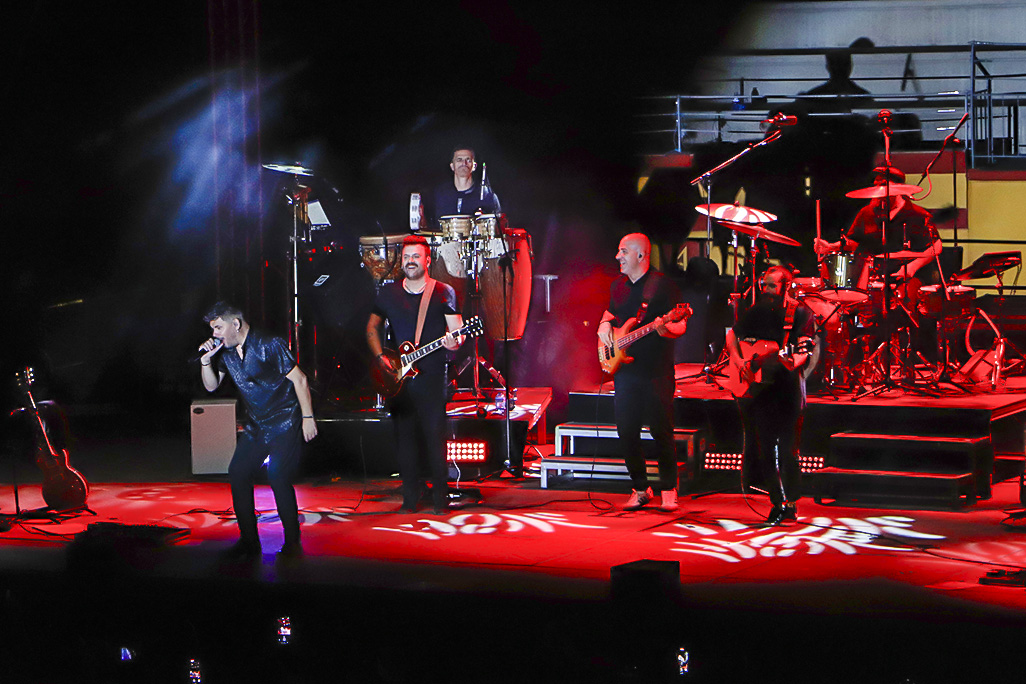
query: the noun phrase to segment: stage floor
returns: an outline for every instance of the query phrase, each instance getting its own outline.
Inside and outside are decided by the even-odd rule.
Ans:
[[[0,611],[22,629],[0,645],[0,658],[13,665],[4,681],[84,682],[74,664],[85,661],[109,681],[159,681],[141,662],[131,677],[110,649],[128,647],[173,654],[177,660],[199,652],[214,675],[203,681],[272,681],[324,681],[325,672],[372,682],[441,680],[455,662],[468,681],[669,681],[668,668],[643,669],[686,646],[692,659],[691,681],[908,681],[927,682],[1003,681],[1020,667],[1019,645],[1026,626],[1026,586],[1012,573],[1007,587],[979,583],[990,572],[1014,573],[1026,567],[1026,523],[1015,479],[995,484],[992,497],[964,508],[874,508],[800,501],[798,523],[778,528],[764,527],[768,501],[725,492],[683,496],[676,513],[619,510],[628,493],[626,483],[579,481],[568,488],[541,490],[538,480],[500,476],[459,485],[480,492],[480,502],[446,513],[401,514],[397,479],[352,476],[310,479],[297,484],[306,557],[282,564],[274,556],[283,539],[269,488],[256,488],[264,555],[254,564],[227,563],[222,554],[238,536],[224,478],[190,476],[188,438],[125,434],[120,428],[79,441],[72,461],[90,480],[89,512],[56,520],[25,520],[0,534]],[[680,589],[642,587],[636,599],[617,597],[611,569],[640,560],[679,562]],[[123,539],[75,540],[93,522],[128,532],[155,525],[184,529],[188,536],[172,544],[152,544]],[[275,615],[287,611],[306,643],[303,660],[284,655],[266,640]],[[71,630],[69,658],[54,658],[38,637]],[[43,506],[38,483],[28,473],[18,493],[22,510]],[[0,511],[10,515],[15,505],[10,483],[0,484]],[[527,465],[555,447],[529,447]],[[779,677],[767,677],[763,664],[780,664]]]

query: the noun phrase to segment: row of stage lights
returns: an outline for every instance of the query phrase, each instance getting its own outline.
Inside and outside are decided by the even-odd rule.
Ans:
[[[703,462],[703,468],[708,471],[736,471],[741,470],[743,457],[742,453],[721,453],[711,452],[704,455]],[[813,456],[799,455],[799,463],[801,472],[806,473],[812,472],[823,468],[826,460],[821,456]]]

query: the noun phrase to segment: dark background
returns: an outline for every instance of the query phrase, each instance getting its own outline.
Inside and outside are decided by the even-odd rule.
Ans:
[[[741,3],[606,6],[559,3],[264,3],[213,1],[162,4],[32,2],[5,9],[5,130],[0,179],[5,262],[2,289],[6,321],[2,357],[4,373],[26,364],[36,365],[55,397],[67,403],[163,413],[202,393],[187,360],[207,332],[200,316],[217,297],[240,302],[255,323],[285,334],[288,217],[281,188],[288,177],[260,169],[263,162],[298,162],[318,171],[316,188],[332,206],[342,238],[404,230],[409,195],[452,177],[446,164],[454,144],[474,145],[513,225],[527,229],[534,241],[534,273],[558,274],[552,297],[558,320],[517,344],[518,384],[543,384],[561,390],[593,373],[593,332],[586,328],[605,304],[617,239],[644,215],[633,186],[640,162],[635,115],[638,96],[683,92],[695,59],[720,44]],[[679,240],[672,220],[655,228]]]

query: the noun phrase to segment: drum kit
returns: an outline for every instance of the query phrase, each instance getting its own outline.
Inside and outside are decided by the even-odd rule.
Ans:
[[[810,386],[825,391],[885,383],[897,375],[913,381],[922,376],[933,382],[945,374],[952,337],[963,330],[974,309],[975,289],[962,283],[968,280],[995,277],[999,279],[1002,272],[1022,262],[1018,252],[998,255],[953,274],[945,285],[923,285],[915,278],[900,278],[891,272],[921,256],[918,252],[900,251],[874,258],[864,267],[851,253],[837,251],[821,255],[818,275],[794,278],[788,299],[803,303],[814,313],[822,341],[816,365],[811,371]],[[801,246],[798,241],[764,227],[777,216],[754,208],[727,204],[705,204],[694,207],[734,233],[735,273],[734,305],[749,298],[737,288],[737,237],[742,234],[752,240],[748,255],[749,272],[754,274],[758,240],[791,246]],[[848,197],[862,199],[914,194],[920,187],[894,183],[888,185],[876,185],[847,193]],[[933,338],[917,331],[936,326],[936,365],[929,363],[919,345]],[[749,289],[753,303],[756,292],[754,286]],[[892,368],[891,359],[898,361]]]

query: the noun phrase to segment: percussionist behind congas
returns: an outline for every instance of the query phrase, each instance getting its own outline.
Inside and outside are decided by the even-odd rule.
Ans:
[[[431,230],[436,230],[440,217],[461,215],[472,216],[477,213],[486,214],[501,214],[501,206],[497,196],[484,178],[479,183],[473,175],[477,168],[474,150],[467,147],[456,147],[452,153],[450,167],[454,174],[452,183],[443,183],[436,188],[430,199],[430,203],[425,212]]]
[[[880,188],[876,197],[870,187],[862,191],[862,196],[871,196],[871,201],[858,212],[851,226],[838,242],[830,242],[817,238],[814,242],[814,250],[821,261],[829,254],[839,252],[854,252],[858,289],[867,290],[870,278],[883,277],[886,262],[883,255],[902,257],[892,262],[891,274],[896,280],[905,281],[915,277],[923,283],[937,282],[936,269],[931,266],[940,253],[942,244],[929,211],[915,205],[908,194],[894,194],[903,191],[907,192],[911,186],[905,185],[905,174],[895,167],[882,166],[874,169],[874,188]],[[886,244],[882,238],[888,206],[890,210],[886,228]],[[887,196],[888,188],[894,192]]]

